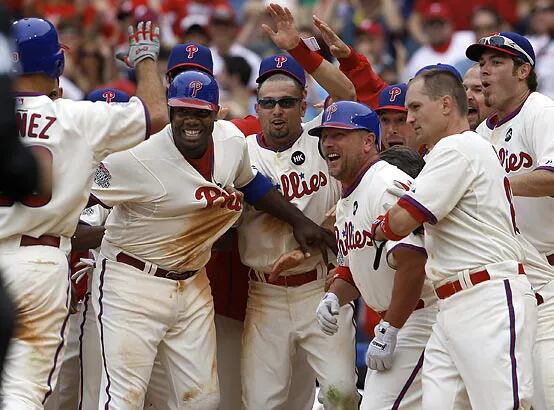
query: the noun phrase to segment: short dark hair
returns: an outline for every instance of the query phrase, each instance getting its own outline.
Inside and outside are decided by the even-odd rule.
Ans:
[[[431,99],[435,100],[446,95],[451,96],[455,102],[458,111],[463,117],[467,116],[468,110],[467,96],[462,83],[454,74],[448,71],[436,69],[432,69],[421,72],[416,78],[422,78],[424,83],[424,91]]]
[[[526,79],[527,85],[528,87],[531,92],[535,92],[537,90],[538,86],[538,81],[537,77],[536,72],[533,66],[531,66],[531,69],[529,74],[527,78]],[[516,75],[517,69],[523,65],[524,64],[529,63],[518,57],[513,56],[512,59],[514,63],[513,71],[513,75]]]
[[[258,85],[257,90],[257,97],[259,94],[260,90],[264,83],[268,82],[277,81],[290,81],[294,83],[299,93],[299,95],[303,95],[304,89],[302,85],[296,80],[292,77],[286,74],[281,73],[277,73],[270,76],[265,79]]]
[[[417,177],[425,165],[425,161],[419,153],[413,149],[406,146],[399,145],[395,145],[380,153],[380,158],[390,164],[395,166],[413,178]]]
[[[231,76],[238,75],[241,83],[244,87],[248,86],[250,78],[252,72],[252,68],[244,58],[240,56],[222,56],[224,63],[226,72]]]

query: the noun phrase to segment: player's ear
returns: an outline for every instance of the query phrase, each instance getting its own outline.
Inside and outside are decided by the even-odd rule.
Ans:
[[[517,68],[517,76],[519,80],[524,80],[530,75],[531,69],[532,69],[530,64],[528,63],[524,63],[526,64],[523,64]]]
[[[441,106],[442,112],[443,115],[447,115],[452,111],[453,105],[453,100],[452,96],[448,95],[446,95],[441,98],[442,102]]]

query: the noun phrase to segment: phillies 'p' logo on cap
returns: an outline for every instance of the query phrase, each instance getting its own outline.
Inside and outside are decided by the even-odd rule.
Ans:
[[[332,117],[332,114],[336,112],[337,111],[337,107],[335,103],[333,103],[328,107],[327,112],[326,121],[330,121]]]
[[[284,63],[289,59],[287,57],[282,55],[279,55],[275,57],[276,64],[276,68],[282,68]]]
[[[190,59],[194,58],[194,54],[198,52],[198,50],[199,50],[197,46],[193,44],[189,44],[185,49],[187,52],[187,58]]]
[[[110,103],[114,100],[116,96],[114,92],[109,90],[102,93],[102,97],[103,97],[106,103]]]
[[[196,80],[189,82],[189,87],[191,90],[191,96],[192,98],[196,98],[197,97],[197,93],[203,88],[203,83],[200,81]]]
[[[397,96],[399,96],[402,92],[402,90],[398,87],[392,87],[389,91],[389,100],[390,102],[394,102],[395,101]]]

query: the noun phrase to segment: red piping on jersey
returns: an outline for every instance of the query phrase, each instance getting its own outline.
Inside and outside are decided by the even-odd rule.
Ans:
[[[404,209],[417,221],[421,224],[425,222],[428,222],[432,224],[436,224],[437,220],[435,216],[428,210],[416,200],[410,196],[404,195],[397,203],[400,207]]]

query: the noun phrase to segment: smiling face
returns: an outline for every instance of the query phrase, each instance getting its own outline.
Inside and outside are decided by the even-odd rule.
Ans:
[[[388,109],[379,110],[379,116],[381,128],[382,143],[385,150],[392,146],[399,145],[403,145],[412,146],[414,133],[412,127],[408,124],[406,122],[407,113],[404,111]]]
[[[212,135],[217,112],[204,109],[181,107],[171,107],[171,127],[175,144],[184,157],[196,159],[201,157],[205,153]]]
[[[321,147],[329,169],[329,174],[346,185],[350,185],[356,177],[363,166],[371,161],[371,155],[376,156],[377,152],[375,145],[375,135],[366,130],[348,130],[333,128],[326,128],[322,130],[321,139]]]
[[[428,145],[434,145],[437,139],[443,136],[443,132],[447,126],[448,118],[441,115],[443,106],[441,98],[431,99],[429,95],[424,92],[424,80],[421,78],[415,78],[409,85],[406,97],[406,106],[408,110],[407,119],[407,123],[411,125],[415,134],[414,140],[415,146]]]
[[[468,103],[468,119],[471,129],[475,130],[479,124],[493,113],[493,110],[485,104],[485,97],[483,92],[483,88],[481,83],[479,66],[475,65],[468,70],[464,76],[463,83],[466,92]]]
[[[306,109],[306,103],[304,97],[304,92],[299,84],[291,78],[281,76],[281,79],[275,80],[265,80],[260,87],[258,93],[258,100],[279,100],[285,98],[291,98],[296,100],[292,107],[284,108],[280,104],[276,104],[273,108],[263,108],[261,104],[256,104],[256,110],[263,134],[268,144],[273,147],[280,147],[288,145],[294,141],[302,133],[302,118]]]

